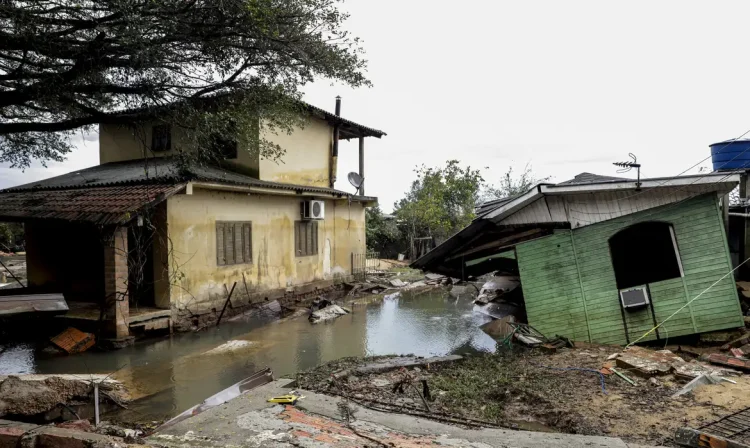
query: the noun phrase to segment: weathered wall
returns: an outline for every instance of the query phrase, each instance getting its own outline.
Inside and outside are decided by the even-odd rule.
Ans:
[[[716,194],[709,194],[687,201],[621,217],[571,231],[562,231],[553,235],[521,244],[516,248],[529,323],[547,336],[564,335],[576,339],[607,343],[625,344],[627,340],[609,248],[608,239],[618,231],[630,225],[645,221],[664,221],[673,225],[684,272],[684,277],[649,284],[656,321],[661,322],[726,274],[732,269]],[[661,338],[739,327],[744,325],[733,278],[729,275],[659,328]],[[654,326],[650,309],[625,312],[630,342],[637,339]],[[643,340],[657,339],[655,332]]]
[[[141,127],[133,128],[108,124],[100,124],[99,145],[100,164],[146,158],[157,157],[163,157],[175,155],[178,149],[186,146],[187,137],[183,129],[172,125],[171,134],[171,151],[153,153],[150,149],[152,134],[152,123],[144,123]],[[258,177],[259,159],[257,148],[251,148],[246,141],[238,141],[238,159],[227,160],[226,163],[237,170],[253,176]]]
[[[63,222],[40,221],[25,223],[27,273],[29,286],[47,288],[53,291],[64,293],[66,300],[79,301],[100,301],[104,294],[104,256],[103,247],[98,237],[98,232],[93,226]]]
[[[263,137],[281,146],[286,152],[279,162],[261,158],[260,163],[260,179],[277,182],[312,186],[329,187],[331,149],[333,136],[332,129],[325,121],[315,118],[310,118],[304,128],[296,129],[291,135],[281,132],[274,134],[269,132],[263,133]]]
[[[294,222],[299,218],[301,197],[292,196],[277,196],[208,191],[196,189],[192,195],[177,195],[167,199],[168,231],[173,247],[169,258],[171,285],[170,292],[172,308],[180,310],[188,307],[193,314],[222,306],[226,297],[224,285],[231,289],[233,282],[238,281],[237,293],[244,293],[243,272],[251,294],[260,291],[291,287],[351,273],[351,253],[365,253],[364,209],[358,202],[348,205],[347,201],[326,200],[325,220],[319,221],[318,240],[319,253],[313,256],[297,257],[294,250]],[[252,221],[252,264],[217,266],[215,221]]]

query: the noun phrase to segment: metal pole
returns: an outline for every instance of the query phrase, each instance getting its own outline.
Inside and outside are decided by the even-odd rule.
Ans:
[[[364,137],[360,135],[359,140],[359,174],[362,179],[362,182],[359,189],[360,195],[365,196],[365,184],[364,179],[365,179],[364,156]]]
[[[94,402],[95,412],[95,426],[99,426],[100,421],[99,408],[99,386],[98,382],[94,382],[94,398],[95,404]]]

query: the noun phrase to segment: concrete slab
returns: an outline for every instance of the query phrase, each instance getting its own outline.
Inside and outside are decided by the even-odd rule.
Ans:
[[[349,403],[345,404],[341,398],[301,390],[297,393],[306,397],[294,406],[284,406],[267,403],[268,398],[289,392],[290,380],[277,380],[247,393],[221,406],[214,408],[149,437],[147,442],[164,447],[236,447],[243,446],[266,447],[341,447],[384,446],[402,447],[424,445],[479,448],[499,447],[508,448],[584,447],[593,448],[629,448],[620,438],[599,437],[491,429],[472,430],[406,415],[377,412]],[[351,423],[346,423],[342,415],[346,413],[353,416]]]

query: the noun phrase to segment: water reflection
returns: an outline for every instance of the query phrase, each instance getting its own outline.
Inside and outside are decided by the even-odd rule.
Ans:
[[[105,373],[117,370],[114,376],[128,385],[136,397],[145,397],[131,404],[129,410],[120,412],[115,417],[122,420],[144,421],[167,418],[182,411],[266,366],[270,366],[277,377],[289,375],[341,357],[392,354],[413,354],[425,356],[494,350],[495,342],[477,327],[491,319],[474,311],[470,299],[458,300],[438,292],[411,298],[407,297],[354,307],[353,313],[329,322],[312,325],[304,318],[278,322],[259,318],[227,323],[203,332],[176,335],[168,339],[146,341],[124,350],[100,353],[92,352],[70,357],[52,357],[29,345],[11,347],[0,355],[0,373]],[[236,344],[239,348],[219,353],[206,353],[229,340],[249,341],[249,344]]]

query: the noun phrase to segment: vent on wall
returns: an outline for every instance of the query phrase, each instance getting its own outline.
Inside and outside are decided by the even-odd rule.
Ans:
[[[638,287],[620,290],[620,297],[623,308],[627,309],[634,308],[638,308],[646,306],[650,303],[647,287],[645,286]]]

